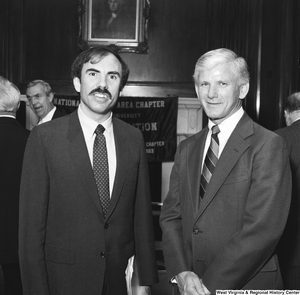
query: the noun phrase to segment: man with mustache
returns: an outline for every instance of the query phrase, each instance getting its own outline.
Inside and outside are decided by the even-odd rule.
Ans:
[[[127,295],[126,278],[129,282],[130,275],[124,276],[134,267],[133,278],[138,280],[144,294],[149,294],[150,286],[157,282],[157,277],[148,169],[143,137],[139,130],[113,117],[112,112],[121,91],[125,85],[129,74],[128,67],[117,53],[108,47],[93,47],[81,53],[75,60],[72,66],[73,85],[81,98],[78,110],[69,115],[33,128],[25,153],[21,187],[20,206],[20,260],[24,295],[69,295],[105,295]],[[106,154],[105,163],[97,161]],[[101,168],[109,168],[106,173]],[[100,153],[98,146],[102,148]]]

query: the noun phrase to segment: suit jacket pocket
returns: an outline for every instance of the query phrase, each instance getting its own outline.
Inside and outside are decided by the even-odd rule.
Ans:
[[[64,264],[74,264],[75,262],[75,255],[72,250],[67,249],[50,246],[46,246],[45,249],[45,256],[47,261]]]

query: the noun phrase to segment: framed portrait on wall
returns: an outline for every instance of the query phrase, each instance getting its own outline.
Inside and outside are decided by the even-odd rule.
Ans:
[[[79,0],[79,23],[80,27],[79,34],[79,45],[82,49],[96,45],[112,45],[116,46],[119,52],[124,52],[147,53],[149,49],[147,31],[150,12],[150,0]]]

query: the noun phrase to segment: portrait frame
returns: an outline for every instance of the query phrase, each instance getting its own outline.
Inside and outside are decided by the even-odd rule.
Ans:
[[[118,52],[125,52],[145,54],[149,52],[148,37],[148,24],[150,17],[150,0],[121,0],[123,5],[127,5],[127,8],[123,8],[123,24],[121,16],[112,18],[115,24],[113,29],[107,25],[111,18],[105,16],[105,14],[112,14],[107,7],[109,6],[108,1],[115,2],[112,0],[79,0],[78,11],[79,24],[78,45],[81,50],[84,50],[90,47],[98,45],[109,45],[115,48]]]

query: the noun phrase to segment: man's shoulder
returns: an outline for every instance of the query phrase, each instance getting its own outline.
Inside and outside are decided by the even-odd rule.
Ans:
[[[285,139],[289,146],[299,146],[300,142],[300,122],[296,124],[295,124],[296,122],[290,126],[284,127],[276,130],[275,133]]]
[[[18,132],[18,134],[23,134],[28,136],[30,132],[28,129],[27,129],[16,119],[8,117],[0,117],[0,126],[1,130],[4,130],[8,132],[11,132],[11,130],[15,130],[12,132]]]
[[[52,119],[56,119],[60,117],[65,116],[67,114],[64,108],[60,106],[56,106],[56,109],[53,115]]]
[[[209,128],[205,127],[203,129],[181,141],[180,144],[181,148],[185,148],[191,144],[195,143],[196,142],[199,140],[205,140],[206,138],[205,134],[206,135],[208,131],[208,129]]]
[[[121,128],[123,132],[131,134],[141,134],[141,130],[122,120],[118,118],[114,117],[113,118],[113,122],[114,128]]]
[[[55,119],[36,126],[32,129],[31,133],[40,132],[41,134],[46,133],[44,134],[49,134],[54,136],[63,132],[69,128],[69,119],[70,121],[69,115],[64,115],[66,116],[59,117]]]
[[[283,127],[281,128],[280,128],[274,131],[276,134],[283,136],[288,133],[289,133],[289,131],[290,127]]]
[[[54,125],[52,126],[57,125],[63,125],[67,122],[69,121],[69,116],[68,114],[64,114],[64,115],[57,117],[54,119],[54,116],[52,120],[47,122],[40,125],[37,126],[49,126]]]

